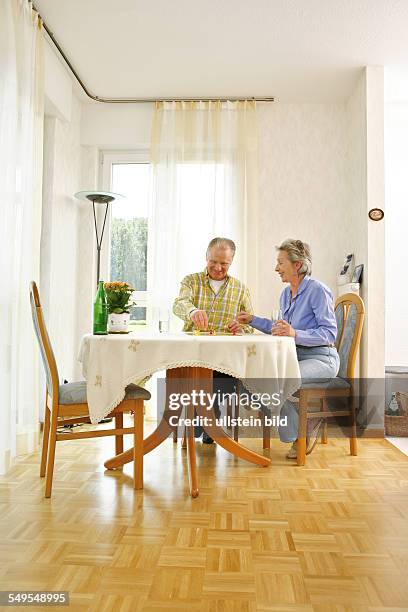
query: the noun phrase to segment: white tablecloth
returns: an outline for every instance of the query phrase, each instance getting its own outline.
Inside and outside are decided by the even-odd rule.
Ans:
[[[92,423],[97,423],[103,418],[124,398],[126,386],[131,383],[139,383],[155,372],[178,367],[189,366],[205,367],[231,375],[240,380],[251,392],[280,392],[282,401],[297,390],[300,385],[300,375],[294,340],[288,337],[276,337],[268,335],[204,336],[194,336],[182,332],[175,334],[143,333],[133,332],[127,335],[113,335],[101,336],[85,335],[82,339],[78,358],[81,363],[84,377],[87,381],[87,399]],[[268,379],[268,383],[262,384],[263,379]]]

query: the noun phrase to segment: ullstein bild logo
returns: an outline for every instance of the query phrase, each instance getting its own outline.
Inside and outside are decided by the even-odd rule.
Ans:
[[[262,419],[253,416],[232,418],[228,415],[223,416],[215,419],[215,424],[220,427],[225,427],[229,428],[238,426],[243,427],[260,427],[263,425],[275,427],[287,427],[287,416],[281,417],[274,415],[270,417],[266,416]],[[191,419],[187,418],[179,418],[178,415],[172,415],[169,419],[169,423],[171,426],[184,425],[187,427],[194,426],[209,427],[214,425],[214,419],[211,417],[207,417],[197,416]]]

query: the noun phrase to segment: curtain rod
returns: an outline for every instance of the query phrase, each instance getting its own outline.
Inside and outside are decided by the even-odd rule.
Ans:
[[[221,97],[211,98],[207,97],[175,98],[107,98],[95,95],[90,92],[78,74],[57,40],[38,10],[32,2],[33,10],[37,12],[42,21],[42,25],[53,43],[83,90],[86,95],[91,99],[98,102],[107,103],[149,103],[160,102],[183,101],[189,102],[192,101],[219,101],[221,102],[250,100],[260,102],[273,102],[275,97]]]

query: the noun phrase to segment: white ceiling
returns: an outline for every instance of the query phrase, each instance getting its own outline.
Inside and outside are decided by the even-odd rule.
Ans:
[[[101,97],[184,97],[273,96],[280,101],[335,101],[347,98],[362,67],[366,65],[390,65],[398,67],[399,73],[408,77],[408,0],[200,0],[50,0],[33,0],[36,6],[91,92]]]

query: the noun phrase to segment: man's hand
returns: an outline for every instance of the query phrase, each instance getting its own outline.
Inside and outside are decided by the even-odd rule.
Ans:
[[[228,324],[228,328],[231,333],[232,333],[238,334],[243,332],[241,325],[236,321],[238,320],[234,319]]]
[[[198,329],[203,331],[207,330],[208,326],[208,317],[206,311],[202,310],[196,310],[191,313],[190,318]]]
[[[235,321],[239,323],[240,324],[248,324],[252,321],[253,317],[253,315],[245,312],[240,312],[236,317]]]
[[[278,320],[275,325],[274,324],[271,331],[272,335],[281,336],[287,336],[295,338],[296,334],[295,330],[289,323],[284,320]]]

